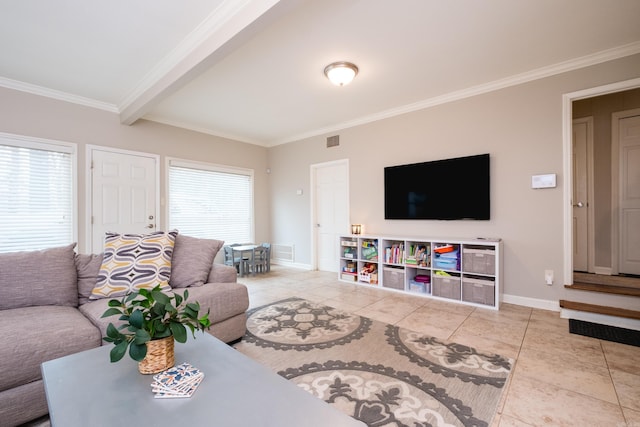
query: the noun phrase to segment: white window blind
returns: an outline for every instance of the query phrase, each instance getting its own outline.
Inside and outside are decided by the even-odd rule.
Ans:
[[[71,145],[49,144],[27,139],[15,139],[0,133],[0,252],[7,252],[27,250],[36,250],[70,244],[74,241],[75,232],[74,209],[74,175],[75,147]]]
[[[196,237],[223,240],[228,244],[253,241],[253,170],[230,170],[215,166],[176,161],[172,160],[169,164],[169,228],[179,230],[180,234]]]

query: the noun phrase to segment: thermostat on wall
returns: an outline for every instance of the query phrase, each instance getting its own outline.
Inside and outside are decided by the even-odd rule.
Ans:
[[[556,187],[556,174],[543,174],[541,175],[533,175],[532,178],[532,185],[531,183],[533,189],[554,188]]]

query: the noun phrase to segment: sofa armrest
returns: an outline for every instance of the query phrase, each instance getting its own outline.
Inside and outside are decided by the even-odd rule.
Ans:
[[[231,283],[237,281],[237,272],[235,268],[224,264],[214,263],[210,271],[207,281],[207,283]]]

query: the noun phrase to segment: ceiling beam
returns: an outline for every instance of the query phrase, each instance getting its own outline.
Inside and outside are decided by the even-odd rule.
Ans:
[[[275,8],[280,3],[297,3],[286,0],[247,0],[240,2],[236,0],[225,0],[175,49],[160,62],[145,78],[141,83],[119,106],[121,124],[131,125],[141,118],[160,102],[217,62],[279,15],[278,11],[283,7]]]

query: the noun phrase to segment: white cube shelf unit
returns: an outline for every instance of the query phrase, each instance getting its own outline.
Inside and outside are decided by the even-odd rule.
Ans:
[[[440,298],[465,304],[495,309],[499,309],[502,291],[502,239],[446,239],[416,238],[400,238],[363,235],[345,235],[340,237],[340,267],[339,280],[346,282],[378,287],[392,291],[401,292],[434,298]]]

